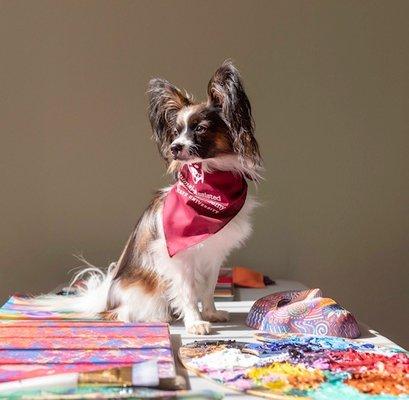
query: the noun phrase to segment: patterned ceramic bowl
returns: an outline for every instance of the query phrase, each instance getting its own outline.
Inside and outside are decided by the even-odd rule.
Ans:
[[[332,299],[322,297],[322,293],[320,289],[312,289],[303,291],[286,291],[272,294],[264,297],[256,301],[252,307],[246,319],[246,323],[249,327],[267,332],[276,334],[291,333],[299,333],[317,335],[323,335],[336,336],[348,338],[355,338],[360,336],[359,328],[356,320],[353,315],[342,307]]]

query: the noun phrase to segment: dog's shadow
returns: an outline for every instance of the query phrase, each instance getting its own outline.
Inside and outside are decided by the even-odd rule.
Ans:
[[[229,321],[225,322],[212,322],[212,330],[210,336],[214,335],[221,334],[225,331],[240,331],[248,329],[252,329],[243,324],[247,316],[247,313],[243,312],[239,312],[235,313],[230,313],[230,317]],[[171,327],[184,328],[183,320],[176,320],[171,323]],[[208,336],[191,335],[193,339],[200,338],[204,338]]]
[[[223,334],[227,331],[239,331],[248,330],[252,329],[243,324],[247,317],[247,313],[243,312],[231,312],[229,321],[225,322],[215,322],[211,324],[213,329],[212,334]]]
[[[242,324],[244,320],[245,322],[248,313],[230,313],[230,321],[223,323],[213,323],[213,330],[212,334],[223,334],[224,331],[235,331],[250,330],[254,333],[258,331],[253,329]],[[360,336],[356,339],[367,339],[376,337],[375,331],[369,329],[369,327],[362,323],[358,322],[360,332]]]
[[[192,340],[202,339],[216,335],[226,336],[226,332],[237,331],[249,331],[252,333],[258,332],[257,331],[245,325],[244,321],[246,320],[248,313],[242,312],[230,312],[230,320],[226,322],[216,322],[212,323],[212,331],[209,336],[191,335]],[[358,339],[367,339],[371,338],[376,337],[376,332],[369,329],[369,327],[362,323],[358,323],[361,334]],[[172,323],[172,326],[183,327],[183,322],[179,320]]]

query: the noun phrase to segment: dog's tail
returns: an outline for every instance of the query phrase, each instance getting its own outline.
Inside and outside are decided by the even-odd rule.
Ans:
[[[72,295],[47,294],[38,296],[33,299],[36,305],[40,306],[45,311],[68,312],[82,313],[84,318],[94,318],[106,310],[109,292],[113,279],[116,263],[111,263],[106,272],[92,265],[83,259],[87,267],[76,274],[70,284],[70,288],[80,281],[80,284],[75,286],[75,293]]]

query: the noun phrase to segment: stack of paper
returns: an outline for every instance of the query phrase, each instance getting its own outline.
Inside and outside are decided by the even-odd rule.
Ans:
[[[234,301],[234,289],[232,272],[232,268],[221,268],[220,271],[214,294],[215,301]]]

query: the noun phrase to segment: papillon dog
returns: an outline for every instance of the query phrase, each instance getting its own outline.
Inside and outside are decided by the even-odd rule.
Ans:
[[[191,334],[208,334],[211,330],[210,322],[227,321],[229,317],[228,313],[215,308],[213,295],[220,267],[231,251],[241,246],[251,233],[250,215],[256,204],[254,198],[247,194],[247,180],[258,182],[263,164],[254,134],[254,126],[249,99],[246,94],[238,71],[231,61],[225,61],[216,71],[208,84],[206,102],[195,103],[192,97],[165,80],[157,78],[150,81],[148,89],[150,122],[159,151],[174,179],[174,185],[158,191],[139,220],[117,262],[110,265],[106,272],[93,268],[88,268],[76,275],[84,278],[75,296],[44,295],[38,299],[54,310],[83,312],[90,315],[129,322],[156,321],[168,322],[175,318],[183,318],[186,329]]]

